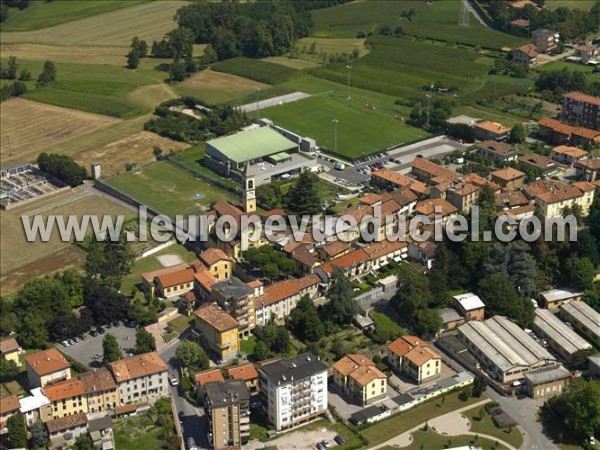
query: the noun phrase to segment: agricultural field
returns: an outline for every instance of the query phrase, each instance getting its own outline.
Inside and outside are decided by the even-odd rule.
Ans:
[[[102,177],[109,177],[125,171],[125,165],[128,163],[134,163],[139,167],[149,164],[155,161],[155,157],[153,153],[154,148],[158,147],[162,149],[163,153],[167,154],[171,151],[178,151],[189,147],[189,144],[175,141],[147,131],[141,131],[136,133],[103,145],[97,146],[84,151],[80,152],[75,155],[75,160],[85,167],[89,167],[91,162],[97,162],[101,164],[102,172]]]
[[[338,153],[351,159],[383,149],[393,145],[411,141],[428,135],[425,131],[404,124],[401,120],[379,109],[371,109],[359,101],[348,100],[344,97],[331,94],[325,94],[295,102],[262,110],[261,115],[290,130],[304,136],[310,136],[316,139],[318,145],[334,151],[334,130],[332,120],[337,118],[337,145]]]
[[[178,214],[195,214],[220,199],[227,199],[235,202],[236,200],[231,193],[194,176],[170,163],[162,161],[154,163],[144,167],[139,173],[127,172],[111,178],[106,182],[111,186],[156,209],[163,214],[174,216]]]
[[[51,2],[30,2],[29,6],[24,10],[20,10],[15,8],[10,10],[8,20],[2,24],[3,31],[30,31],[50,27],[75,20],[124,8],[134,6],[143,2],[144,0],[113,1],[87,0],[56,0]]]
[[[265,58],[262,60],[270,63],[277,64],[297,70],[301,70],[313,68],[320,65],[315,61],[305,59],[301,59],[296,57],[284,56],[274,56],[272,57]]]
[[[366,38],[329,38],[307,37],[299,40],[296,45],[295,49],[301,59],[317,60],[321,54],[326,53],[327,55],[336,54],[341,54],[345,53],[350,54],[356,49],[359,53],[359,57],[364,55],[369,52],[365,44]],[[311,54],[311,47],[314,47],[315,52]]]
[[[32,216],[38,214],[46,219],[50,214],[67,216],[72,215],[79,217],[85,214],[106,215],[125,215],[125,221],[134,217],[133,211],[102,196],[86,194],[83,188],[78,188],[70,192],[61,194],[42,199],[30,204],[7,211],[3,211],[0,215],[0,227],[3,237],[0,241],[0,281],[1,291],[3,295],[15,290],[26,281],[35,276],[40,276],[75,265],[80,264],[83,259],[83,254],[69,242],[63,242],[60,238],[58,231],[54,230],[48,242],[43,242],[38,239],[34,242],[28,242],[24,233],[21,215]],[[5,238],[10,235],[10,239]]]
[[[559,7],[564,7],[583,10],[588,11],[593,7],[597,0],[545,0],[545,8],[551,9],[553,10]]]
[[[269,85],[243,77],[223,72],[218,72],[211,69],[207,69],[193,75],[193,76],[178,84],[176,90],[182,95],[188,95],[193,96],[210,104],[219,104],[229,102],[243,97],[247,95],[254,94],[256,89],[267,89]]]
[[[247,78],[264,83],[273,84],[280,83],[293,76],[297,71],[288,67],[259,60],[242,57],[238,57],[213,64],[212,69],[219,72],[223,72]]]
[[[489,69],[493,63],[493,59],[480,54],[474,51],[407,39],[388,37],[373,37],[371,41],[373,46],[372,52],[352,63],[352,86],[384,93],[398,97],[410,98],[417,97],[424,87],[439,81],[458,90],[459,95],[481,89],[485,82]],[[346,64],[333,64],[312,71],[315,75],[340,83],[346,82],[347,74]]]
[[[84,135],[105,129],[121,121],[117,119],[59,107],[18,98],[5,101],[0,104],[0,127],[2,131],[1,137],[0,154],[3,162],[18,160],[23,161],[33,161],[40,152],[53,145],[59,146],[71,139],[78,139]]]
[[[160,40],[165,33],[171,31],[175,26],[173,19],[176,12],[186,2],[174,1],[153,1],[133,6],[125,7],[109,12],[75,20],[75,17],[67,17],[67,21],[63,21],[59,14],[58,20],[65,22],[48,28],[38,29],[36,21],[45,25],[42,17],[27,19],[30,21],[29,29],[36,28],[36,31],[17,31],[12,28],[6,29],[3,23],[0,39],[3,44],[14,43],[27,43],[62,46],[85,46],[91,44],[95,46],[113,46],[128,47],[132,37],[136,35],[150,43],[154,40]],[[37,8],[48,10],[55,7],[68,8],[67,4],[102,3],[106,5],[126,3],[116,0],[110,2],[64,1],[56,1],[51,3],[34,2],[30,3],[40,3]],[[28,10],[23,10],[24,15],[28,14]],[[15,24],[17,18],[15,13]]]
[[[356,37],[358,32],[376,32],[379,25],[389,25],[393,30],[397,27],[402,27],[405,33],[453,43],[461,43],[496,48],[500,48],[505,46],[514,47],[524,43],[524,39],[489,29],[483,26],[471,15],[468,29],[457,25],[460,1],[443,1],[435,0],[430,4],[424,1],[412,1],[393,2],[373,1],[353,2],[313,11],[313,19],[315,24],[312,33],[315,37],[326,37],[347,38]],[[401,17],[402,13],[413,8],[416,14],[411,20]]]

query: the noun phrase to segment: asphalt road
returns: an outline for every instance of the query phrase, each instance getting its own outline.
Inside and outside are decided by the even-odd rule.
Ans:
[[[206,433],[207,429],[207,419],[202,408],[199,408],[189,403],[183,396],[180,390],[181,382],[178,386],[170,386],[171,395],[177,410],[178,418],[181,412],[183,412],[183,416],[181,425],[186,449],[188,449],[188,442],[190,437],[193,438],[197,448],[210,448],[208,444]],[[179,374],[179,366],[175,357],[175,353],[181,339],[175,339],[160,351],[159,354],[169,367],[170,372]]]

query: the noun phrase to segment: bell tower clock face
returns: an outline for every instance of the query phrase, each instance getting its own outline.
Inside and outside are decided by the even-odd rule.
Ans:
[[[247,199],[254,199],[255,197],[255,191],[251,190],[253,191],[247,191],[245,195]]]

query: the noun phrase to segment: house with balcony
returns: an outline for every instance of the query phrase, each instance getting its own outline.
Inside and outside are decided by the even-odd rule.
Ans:
[[[387,377],[376,365],[371,359],[364,355],[358,354],[347,354],[333,365],[333,375],[334,385],[343,393],[354,400],[362,406],[370,405],[387,398]]]
[[[410,377],[420,384],[439,377],[441,372],[441,357],[429,347],[428,343],[420,338],[415,336],[403,336],[394,341],[387,346],[388,356],[388,362],[394,370]]]
[[[194,313],[196,316],[193,332],[201,344],[208,350],[209,354],[219,362],[228,361],[236,358],[239,354],[239,340],[238,321],[216,304],[206,304],[198,308]]]

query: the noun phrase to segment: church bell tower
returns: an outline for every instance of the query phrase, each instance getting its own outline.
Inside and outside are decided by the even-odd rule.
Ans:
[[[244,170],[244,175],[243,179],[244,187],[244,193],[243,197],[244,211],[247,213],[252,213],[256,212],[256,202],[255,181],[255,177],[250,168],[250,164],[247,163]]]

